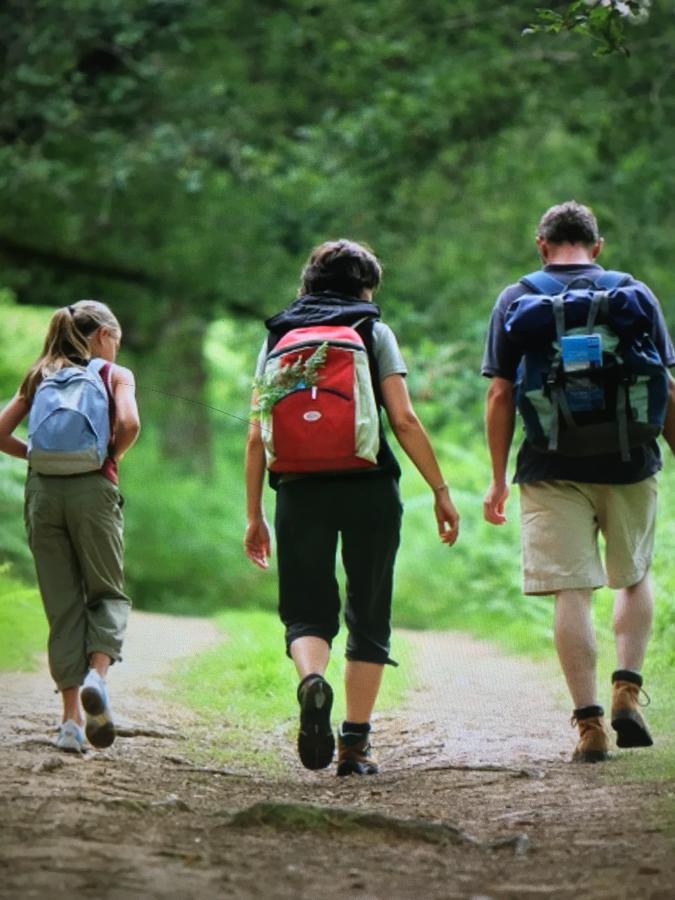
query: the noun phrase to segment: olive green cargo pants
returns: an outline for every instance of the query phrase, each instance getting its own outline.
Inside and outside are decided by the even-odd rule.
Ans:
[[[119,660],[131,602],[123,589],[123,520],[119,490],[109,479],[97,472],[71,476],[45,476],[29,471],[25,497],[25,521],[29,545],[33,555],[42,599],[49,625],[48,657],[51,674],[60,690],[80,685],[88,669],[89,655],[94,652],[106,653],[113,661]]]

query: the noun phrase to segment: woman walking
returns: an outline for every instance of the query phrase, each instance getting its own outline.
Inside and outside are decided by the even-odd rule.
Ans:
[[[392,330],[380,320],[380,310],[371,300],[381,281],[381,264],[367,247],[345,239],[315,247],[303,270],[298,298],[266,322],[268,334],[259,355],[253,399],[254,420],[249,429],[246,459],[247,523],[244,545],[248,558],[265,569],[272,549],[262,504],[262,491],[266,467],[270,468],[270,483],[277,493],[275,523],[279,579],[279,612],[285,626],[286,648],[297,669],[300,712],[298,753],[305,768],[326,768],[333,759],[335,743],[330,720],[333,692],[324,676],[332,641],[339,629],[340,601],[335,571],[338,536],[347,580],[344,616],[348,632],[345,669],[346,719],[338,728],[338,775],[373,774],[379,770],[370,746],[370,722],[385,665],[397,665],[389,656],[393,570],[399,542],[402,510],[398,488],[400,469],[381,428],[380,411],[384,408],[396,438],[432,490],[439,539],[451,546],[458,536],[459,519],[427,436],[413,409],[404,379],[407,371]]]

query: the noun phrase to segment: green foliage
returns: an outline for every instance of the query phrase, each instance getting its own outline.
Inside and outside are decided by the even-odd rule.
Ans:
[[[629,55],[626,33],[626,24],[641,24],[649,19],[651,0],[574,0],[562,13],[548,8],[538,10],[539,22],[524,30],[524,34],[534,34],[541,31],[556,34],[563,32],[572,32],[593,39],[597,45],[594,54],[600,56],[616,53]]]
[[[146,427],[141,442],[125,459],[121,473],[121,490],[127,501],[124,508],[126,527],[126,566],[128,586],[134,603],[141,608],[174,612],[208,613],[224,606],[237,607],[244,605],[273,606],[275,591],[273,579],[255,571],[243,555],[244,501],[240,459],[232,455],[222,458],[210,477],[187,473],[160,452],[156,431]]]
[[[0,568],[7,563],[11,563],[16,576],[30,580],[34,575],[32,559],[27,544],[22,512],[23,508],[24,486],[26,474],[26,462],[8,457],[3,454],[0,458]]]
[[[47,634],[47,624],[38,592],[33,588],[27,586],[12,576],[7,565],[0,565],[0,670],[20,670],[29,671],[37,668],[37,653],[46,648]]]
[[[327,356],[328,346],[324,341],[308,356],[299,355],[291,362],[265,373],[254,379],[254,386],[257,391],[257,404],[255,409],[256,415],[269,416],[274,405],[289,394],[295,391],[316,387],[321,379],[320,370],[325,364]]]
[[[3,404],[14,395],[27,369],[40,353],[50,314],[47,309],[36,307],[19,307],[15,304],[12,292],[0,289],[0,404]]]

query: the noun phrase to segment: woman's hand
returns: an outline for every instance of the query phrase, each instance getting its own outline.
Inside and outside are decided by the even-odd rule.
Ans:
[[[269,565],[268,561],[271,556],[271,546],[269,530],[266,522],[263,518],[259,520],[250,521],[247,526],[244,541],[244,548],[246,556],[257,566],[262,569],[267,569]]]
[[[451,547],[456,542],[459,532],[459,515],[446,489],[441,492],[435,492],[434,512],[437,523],[438,531],[441,541]]]

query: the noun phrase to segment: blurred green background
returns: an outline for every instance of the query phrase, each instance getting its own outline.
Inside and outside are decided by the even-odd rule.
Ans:
[[[667,57],[675,39],[675,22],[667,4],[656,4],[647,22],[625,31],[631,54],[594,55],[594,42],[572,32],[521,34],[537,15],[535,2],[496,3],[489,0],[288,0],[70,0],[25,4],[12,0],[0,10],[2,77],[0,84],[0,400],[7,401],[39,349],[51,310],[89,295],[109,302],[124,326],[122,362],[135,370],[144,428],[140,442],[123,464],[129,589],[137,608],[204,615],[225,609],[274,610],[275,574],[258,572],[244,559],[242,461],[253,364],[263,336],[262,320],[293,298],[303,260],[314,243],[344,235],[370,243],[383,261],[386,279],[377,299],[403,345],[416,407],[429,430],[463,518],[461,538],[451,551],[437,544],[428,491],[407,463],[401,483],[407,512],[396,583],[395,625],[468,629],[522,651],[550,653],[550,600],[520,597],[517,497],[511,498],[510,524],[498,530],[482,523],[481,503],[490,473],[482,435],[481,345],[492,304],[501,287],[538,266],[533,240],[536,221],[547,206],[573,197],[594,207],[607,242],[603,262],[647,280],[660,298],[671,327],[675,322],[675,274],[672,263],[675,222],[675,76]],[[5,457],[0,460],[0,635],[0,657],[6,665],[16,638],[16,616],[34,580],[21,515],[24,465]],[[666,460],[656,562],[658,617],[650,665],[654,672],[675,662],[674,523],[675,468]],[[606,597],[599,606],[604,629],[609,622]],[[34,624],[37,646],[45,638]]]

